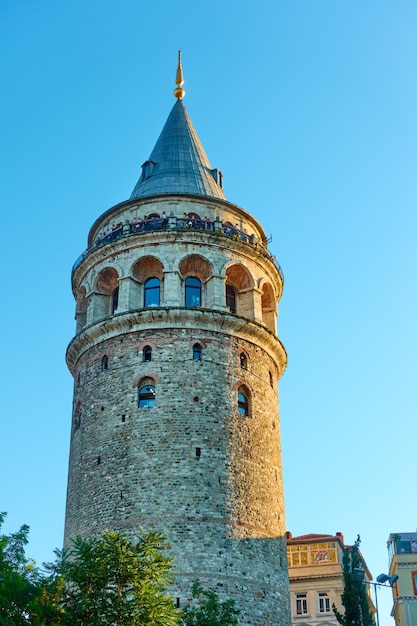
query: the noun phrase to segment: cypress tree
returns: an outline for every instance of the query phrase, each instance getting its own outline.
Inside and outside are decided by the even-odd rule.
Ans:
[[[332,607],[337,620],[342,626],[375,626],[374,616],[371,610],[371,605],[367,587],[365,583],[355,579],[354,572],[355,568],[362,568],[363,562],[359,551],[360,541],[359,535],[352,547],[345,547],[343,555],[343,568],[344,590],[342,596],[342,604],[345,610],[343,615],[339,612],[334,604]]]

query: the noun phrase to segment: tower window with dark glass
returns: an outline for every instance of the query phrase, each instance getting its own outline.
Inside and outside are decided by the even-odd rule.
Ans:
[[[240,388],[238,392],[238,412],[242,415],[247,416],[249,413],[249,403],[248,394],[246,390],[242,388]]]
[[[236,292],[234,288],[230,285],[226,285],[226,305],[229,309],[231,313],[236,313]]]
[[[139,393],[138,404],[139,408],[149,408],[155,406],[155,387],[152,385],[144,385],[139,389]]]
[[[144,289],[144,307],[160,306],[160,280],[155,277],[146,279]]]
[[[185,282],[185,307],[201,307],[201,295],[202,289],[201,282],[198,278],[194,277],[188,277]]]

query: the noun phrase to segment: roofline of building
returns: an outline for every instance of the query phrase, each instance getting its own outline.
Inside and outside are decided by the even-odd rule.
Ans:
[[[287,544],[292,542],[297,543],[307,543],[318,542],[320,543],[326,540],[333,541],[338,541],[342,547],[345,547],[343,534],[340,532],[335,533],[335,535],[323,534],[310,534],[297,536],[293,537],[291,532],[287,531],[286,534],[287,540]]]

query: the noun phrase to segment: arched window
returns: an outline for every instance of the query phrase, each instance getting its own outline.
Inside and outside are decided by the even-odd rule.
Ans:
[[[101,363],[101,371],[103,372],[108,370],[108,356],[106,355],[105,354],[102,358]]]
[[[113,315],[116,311],[118,307],[119,293],[119,287],[116,287],[113,291],[111,297],[111,312]]]
[[[202,349],[201,345],[197,344],[194,344],[193,349],[193,360],[197,360],[197,361],[201,360],[202,356]]]
[[[149,408],[155,406],[155,387],[152,385],[145,385],[139,388],[138,403],[138,408]]]
[[[198,278],[194,277],[188,277],[185,281],[185,307],[197,307],[201,306],[201,293],[202,289],[201,286],[201,282]]]
[[[160,280],[155,277],[146,279],[144,287],[144,307],[152,307],[160,305]]]
[[[248,393],[246,389],[242,387],[241,386],[238,390],[238,396],[237,401],[238,399],[238,406],[237,406],[239,414],[246,416],[249,414],[249,400]]]
[[[228,284],[226,284],[226,305],[229,309],[231,313],[236,313],[236,291],[234,287]]]
[[[145,346],[143,349],[143,358],[144,362],[150,362],[152,359],[152,348],[149,346]]]
[[[258,306],[257,303],[255,307],[255,281],[244,263],[234,263],[226,269],[226,302],[231,312],[250,319],[256,319],[255,310]],[[227,287],[231,287],[230,291]],[[234,289],[234,295],[232,291]]]
[[[274,388],[274,384],[272,372],[270,370],[269,372],[269,377],[270,385],[273,389]]]
[[[247,369],[247,358],[246,354],[242,352],[240,355],[240,367],[243,369]]]

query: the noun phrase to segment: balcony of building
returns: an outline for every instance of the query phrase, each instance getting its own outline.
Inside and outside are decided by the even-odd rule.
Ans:
[[[280,274],[282,281],[284,281],[282,269],[275,256],[271,254],[262,242],[253,234],[248,234],[245,230],[241,230],[238,226],[227,222],[222,222],[218,219],[214,220],[196,218],[184,216],[180,218],[171,215],[163,217],[150,217],[146,219],[139,219],[114,224],[105,231],[99,234],[91,245],[80,255],[73,265],[72,274],[76,270],[80,263],[96,250],[119,239],[157,231],[203,232],[212,237],[228,239],[232,241],[240,242],[253,248],[256,252],[272,261]]]
[[[417,559],[417,532],[412,533],[391,533],[387,544],[389,557],[389,565],[390,567],[395,556],[399,557],[396,560],[400,562],[407,561],[409,555],[413,554]]]

